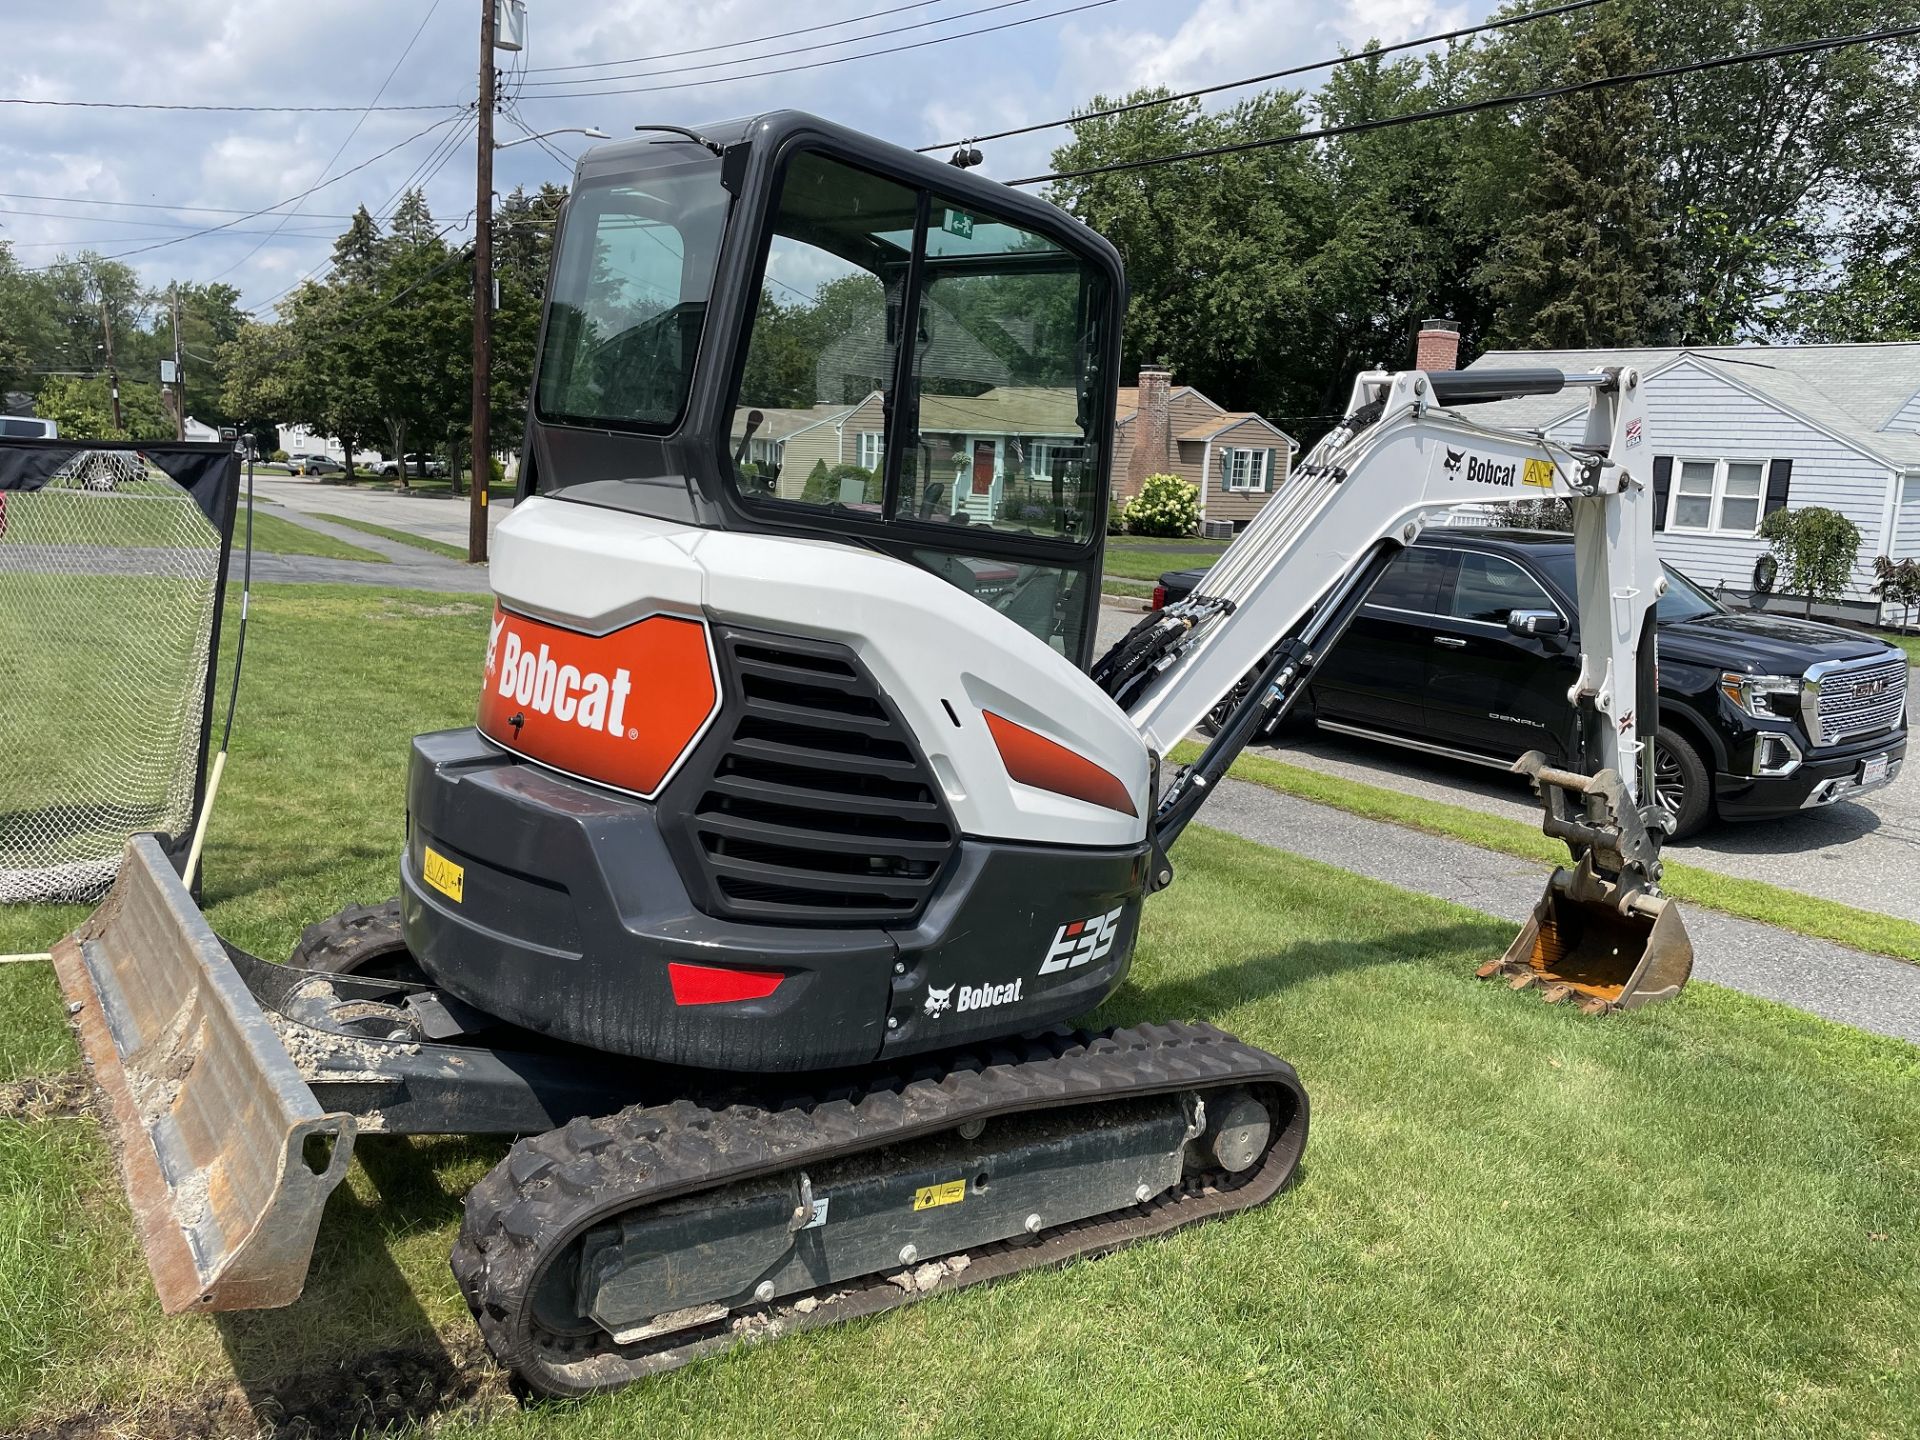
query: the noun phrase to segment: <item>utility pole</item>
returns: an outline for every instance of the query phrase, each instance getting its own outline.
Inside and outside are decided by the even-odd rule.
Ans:
[[[177,281],[171,287],[171,323],[174,367],[173,406],[177,441],[185,441],[185,396],[184,373],[182,366],[181,320]]]
[[[491,477],[490,414],[490,370],[493,312],[491,229],[494,143],[496,0],[480,0],[481,10],[473,293],[473,377],[471,431],[472,486],[469,501],[469,562],[482,564],[488,557],[487,507]]]
[[[110,383],[111,404],[115,429],[124,432],[124,427],[117,370],[114,361],[109,309],[103,287],[100,293],[100,305],[106,361]]]

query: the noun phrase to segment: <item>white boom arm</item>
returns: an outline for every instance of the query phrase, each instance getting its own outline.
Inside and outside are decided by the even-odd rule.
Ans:
[[[1345,417],[1218,560],[1192,596],[1165,610],[1161,624],[1183,630],[1158,649],[1146,681],[1118,694],[1152,751],[1164,755],[1265,659],[1282,638],[1299,633],[1311,645],[1316,625],[1356,583],[1371,583],[1382,542],[1410,543],[1434,509],[1561,497],[1572,506],[1578,592],[1580,672],[1568,700],[1602,718],[1589,721],[1590,763],[1619,773],[1636,805],[1643,785],[1640,650],[1652,608],[1666,585],[1654,546],[1650,456],[1643,389],[1633,369],[1564,376],[1559,371],[1365,373],[1357,379]],[[1569,448],[1538,435],[1476,424],[1467,402],[1570,389],[1588,389],[1589,405],[1582,442]],[[1646,696],[1646,725],[1654,723],[1656,697]]]

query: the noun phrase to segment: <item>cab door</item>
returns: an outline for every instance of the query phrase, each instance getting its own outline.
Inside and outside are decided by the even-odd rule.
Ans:
[[[1566,613],[1534,574],[1506,555],[1464,549],[1457,554],[1458,564],[1443,616],[1437,620],[1431,638],[1427,720],[1433,742],[1508,761],[1536,748],[1561,761],[1569,755],[1575,715],[1565,696],[1577,675],[1578,664]],[[1515,634],[1507,625],[1515,611],[1550,612],[1562,616],[1563,633],[1550,635]]]
[[[1441,622],[1451,587],[1455,556],[1450,552],[1429,546],[1413,546],[1403,550],[1387,568],[1337,646],[1317,670],[1311,690],[1315,716],[1333,728],[1348,726],[1417,738],[1429,727],[1426,702],[1434,627]]]

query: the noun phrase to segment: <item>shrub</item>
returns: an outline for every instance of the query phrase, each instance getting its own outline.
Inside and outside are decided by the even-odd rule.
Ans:
[[[1845,592],[1861,542],[1860,532],[1853,523],[1840,513],[1817,506],[1796,510],[1780,509],[1767,516],[1759,531],[1783,567],[1788,588],[1806,597],[1803,614],[1810,619],[1814,599],[1836,600]]]
[[[1128,533],[1133,535],[1175,538],[1188,536],[1197,532],[1199,521],[1198,488],[1174,474],[1153,474],[1145,479],[1140,490],[1125,507],[1125,524]]]
[[[1912,607],[1920,604],[1920,561],[1910,558],[1895,561],[1884,555],[1875,559],[1876,584],[1873,588],[1880,594],[1885,604],[1899,606],[1901,611],[1900,629],[1905,630],[1910,624]]]
[[[284,464],[289,460],[289,453],[283,449],[277,449],[271,453],[270,459],[274,462]]]
[[[800,498],[803,502],[822,505],[838,502],[841,497],[843,480],[856,480],[860,482],[863,502],[879,503],[882,497],[883,479],[874,471],[854,464],[841,464],[828,468],[822,460],[817,461],[804,484]]]

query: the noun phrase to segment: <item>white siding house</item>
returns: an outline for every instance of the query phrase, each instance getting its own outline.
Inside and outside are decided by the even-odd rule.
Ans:
[[[1588,371],[1626,363],[1638,368],[1647,386],[1649,440],[1661,554],[1698,582],[1745,597],[1752,588],[1756,563],[1769,549],[1756,533],[1763,516],[1778,508],[1824,507],[1846,515],[1863,538],[1843,608],[1859,619],[1877,618],[1873,565],[1876,556],[1920,557],[1920,344],[1486,353],[1469,368],[1488,369],[1531,365]],[[1583,396],[1532,397],[1474,408],[1475,417],[1502,426],[1544,430],[1562,443],[1579,439]]]

